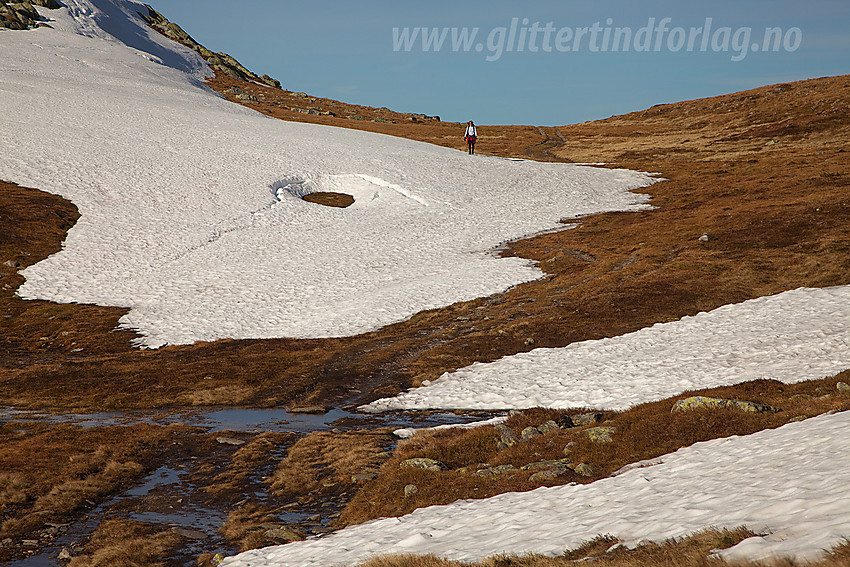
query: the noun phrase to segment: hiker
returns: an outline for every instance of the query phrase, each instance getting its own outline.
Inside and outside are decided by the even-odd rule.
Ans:
[[[475,143],[477,139],[477,131],[473,121],[469,120],[465,133],[465,139],[467,143],[468,147],[468,151],[470,155],[474,155],[474,149]]]

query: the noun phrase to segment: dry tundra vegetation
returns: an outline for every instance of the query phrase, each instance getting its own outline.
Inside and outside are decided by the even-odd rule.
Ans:
[[[21,300],[13,294],[24,279],[17,272],[55,252],[80,215],[72,203],[49,193],[51,187],[27,188],[0,182],[0,281],[0,396],[6,406],[63,411],[229,405],[262,407],[320,405],[326,407],[355,405],[393,394],[454,369],[540,347],[613,336],[735,302],[796,288],[850,284],[850,75],[771,86],[714,98],[663,105],[609,119],[562,127],[481,126],[479,148],[485,154],[552,161],[599,162],[662,174],[665,180],[641,191],[651,193],[654,211],[603,214],[568,220],[578,227],[515,242],[502,253],[536,260],[546,276],[497,295],[418,314],[408,320],[356,337],[315,340],[229,340],[143,351],[131,348],[132,331],[114,330],[125,309]],[[567,426],[567,416],[594,413],[594,423],[553,429],[526,442],[500,448],[494,427],[420,434],[396,446],[387,430],[312,433],[302,438],[290,434],[258,433],[237,450],[224,450],[209,433],[186,426],[81,427],[7,421],[0,430],[0,561],[27,555],[26,539],[36,547],[53,538],[57,524],[67,523],[167,462],[185,462],[203,498],[230,510],[221,535],[236,550],[281,542],[267,533],[281,510],[333,502],[337,527],[412,510],[416,507],[570,482],[593,482],[630,463],[658,456],[702,440],[757,431],[829,411],[849,409],[850,396],[836,387],[850,374],[793,385],[763,380],[696,393],[780,407],[781,412],[747,413],[730,409],[671,412],[673,402],[691,393],[617,412],[578,408],[569,411],[531,410],[512,415],[507,423],[515,432],[552,420]],[[221,73],[208,84],[223,96],[274,117],[362,129],[463,149],[462,126],[425,116],[352,105],[234,79]],[[477,565],[550,566],[590,557],[606,565],[716,565],[708,550],[731,545],[751,534],[743,530],[702,533],[683,541],[643,545],[632,551],[614,547],[615,539],[603,535],[559,558],[493,558]],[[166,526],[109,518],[76,550],[71,565],[180,565],[183,540]],[[556,458],[587,466],[542,478],[522,466]],[[402,557],[373,560],[369,567],[459,565],[438,559]],[[270,496],[263,504],[243,498],[258,469],[269,469],[264,485]],[[440,472],[401,467],[402,460],[415,457],[435,458],[448,468]],[[584,431],[598,425],[616,428],[610,443],[593,443]],[[823,561],[823,565],[850,565],[847,545]],[[504,474],[475,475],[481,467],[514,466]],[[345,206],[346,195],[333,195],[328,205]],[[305,534],[294,525],[285,540]],[[405,487],[412,484],[418,491],[405,497]]]

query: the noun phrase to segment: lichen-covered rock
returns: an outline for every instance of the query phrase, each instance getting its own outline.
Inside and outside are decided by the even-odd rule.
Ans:
[[[613,441],[612,435],[616,432],[616,428],[609,426],[600,426],[588,429],[585,432],[591,441],[597,443],[608,443]]]
[[[260,75],[260,81],[268,86],[275,88],[281,88],[281,83],[277,80],[273,78],[266,74]]]
[[[581,463],[572,468],[573,471],[582,476],[589,477],[593,475],[593,471],[591,466],[585,463]]]
[[[588,413],[580,414],[569,416],[573,424],[578,427],[595,423],[601,422],[603,418],[602,414],[597,412]]]
[[[521,431],[520,438],[520,442],[525,442],[540,436],[541,434],[539,430],[536,427],[530,426],[525,428]]]
[[[850,385],[844,382],[841,381],[837,382],[836,387],[838,391],[850,393]]]
[[[542,482],[555,479],[564,474],[564,473],[567,469],[548,469],[539,471],[529,476],[529,481],[534,482]]]
[[[446,470],[449,468],[443,463],[434,459],[424,458],[412,458],[402,461],[399,465],[403,467],[418,468],[426,470],[439,471]]]
[[[501,449],[514,445],[519,442],[519,439],[511,428],[503,424],[499,424],[494,427],[499,436],[498,447]]]
[[[515,470],[517,469],[512,465],[508,464],[506,465],[500,465],[480,470],[474,473],[475,476],[492,476]]]
[[[300,541],[304,539],[304,535],[299,531],[288,526],[281,526],[268,529],[263,533],[267,538],[285,542]]]
[[[570,465],[570,459],[564,459],[546,460],[533,462],[521,467],[522,470],[528,470],[532,471],[556,469],[568,469]]]
[[[563,454],[567,456],[571,454],[572,450],[578,445],[576,441],[571,441],[566,444],[566,445],[563,450]]]
[[[537,428],[541,434],[545,435],[552,432],[560,431],[561,427],[553,420],[548,420],[542,424]]]
[[[405,498],[408,498],[412,496],[418,492],[418,487],[412,484],[409,484],[404,487],[403,493]]]
[[[732,409],[750,413],[774,413],[782,410],[772,406],[746,401],[725,399],[702,396],[693,396],[677,401],[673,406],[671,411],[675,412],[680,411],[688,411],[698,409]]]

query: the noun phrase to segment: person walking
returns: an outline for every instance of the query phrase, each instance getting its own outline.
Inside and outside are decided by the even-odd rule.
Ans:
[[[468,147],[468,151],[469,155],[473,155],[475,143],[477,139],[477,130],[472,120],[470,120],[467,125],[464,137],[467,143]]]

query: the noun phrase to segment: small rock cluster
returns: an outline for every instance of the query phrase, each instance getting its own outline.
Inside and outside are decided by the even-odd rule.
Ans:
[[[569,442],[564,449],[565,458],[535,461],[519,467],[509,464],[493,466],[487,463],[481,463],[457,469],[456,472],[471,474],[478,477],[490,477],[516,471],[528,471],[532,472],[529,478],[532,482],[541,482],[552,480],[569,472],[589,477],[594,474],[592,468],[587,463],[573,463],[569,455],[576,442]],[[518,433],[505,424],[497,424],[494,428],[498,435],[497,445],[500,450],[564,429],[597,423],[602,420],[602,413],[588,413],[562,417],[560,423],[550,419],[538,426],[528,426]],[[401,462],[399,466],[435,471],[447,471],[450,467],[439,461],[422,457],[408,459]],[[615,428],[601,426],[586,430],[592,441],[610,442]],[[405,490],[405,497],[409,497],[416,493],[416,486],[410,485]]]
[[[153,28],[167,37],[192,49],[202,56],[213,69],[237,80],[244,81],[252,80],[276,88],[281,88],[280,82],[266,75],[257,76],[239,63],[236,59],[225,53],[212,51],[199,44],[178,25],[169,21],[154,9],[148,6],[148,14],[138,13],[142,18]]]
[[[689,411],[699,409],[732,409],[749,413],[774,413],[782,411],[780,408],[748,401],[722,399],[703,396],[694,396],[679,400],[674,404],[671,411],[675,412],[684,411]]]
[[[15,30],[24,30],[36,27],[47,26],[34,6],[39,6],[51,9],[57,9],[61,7],[55,0],[30,0],[19,2],[8,2],[5,0],[0,0],[0,28]]]

